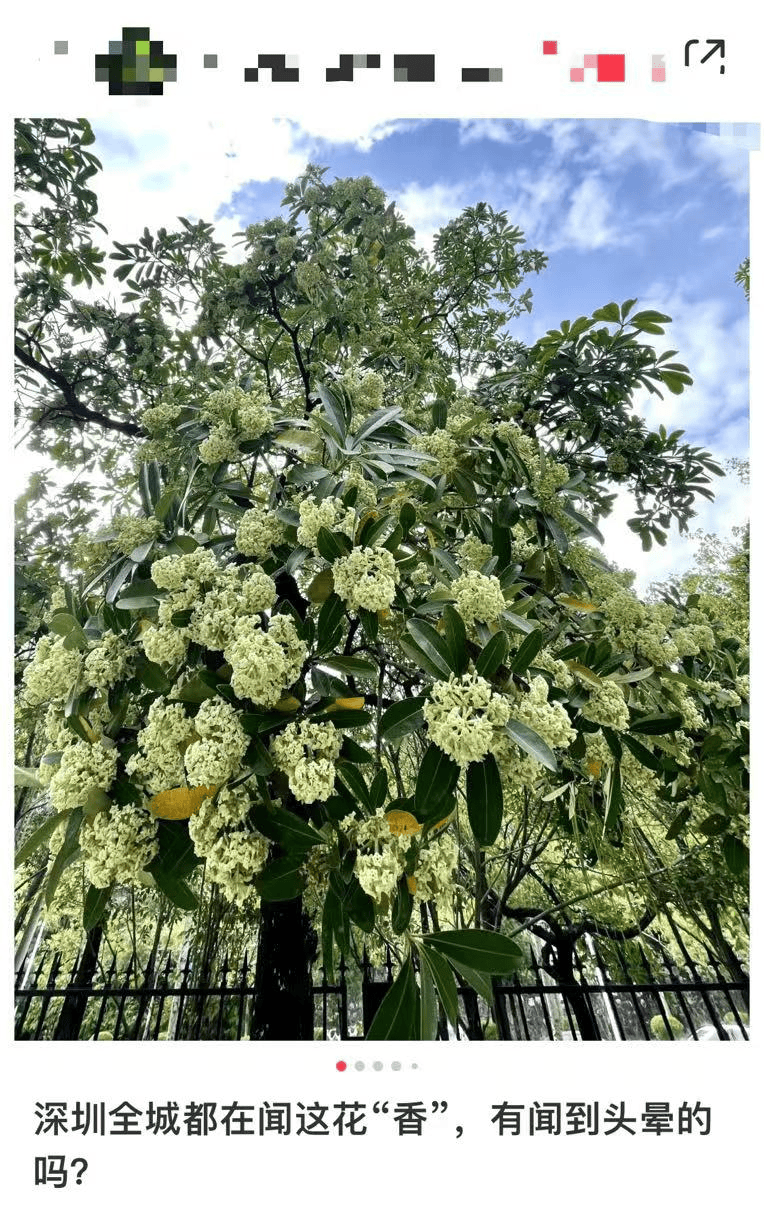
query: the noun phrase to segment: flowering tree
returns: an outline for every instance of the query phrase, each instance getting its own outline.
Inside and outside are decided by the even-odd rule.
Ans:
[[[63,190],[59,227],[45,208],[21,213],[17,347],[21,410],[39,449],[107,475],[112,525],[94,531],[97,496],[70,492],[61,504],[92,530],[58,555],[58,585],[34,574],[54,541],[32,491],[23,508],[21,719],[41,755],[35,772],[22,774],[35,794],[22,822],[21,863],[47,849],[44,897],[79,896],[85,930],[102,930],[121,886],[193,912],[203,885],[257,919],[256,1036],[312,1038],[311,963],[394,954],[398,972],[367,1036],[433,1038],[439,1014],[455,1020],[458,980],[490,996],[491,979],[523,966],[522,934],[563,916],[582,896],[565,878],[571,863],[605,872],[595,895],[637,883],[654,887],[691,863],[713,860],[730,880],[745,878],[747,646],[711,597],[695,592],[645,604],[591,546],[619,488],[633,492],[637,509],[629,524],[648,549],[676,521],[682,531],[718,466],[677,432],[650,432],[632,409],[637,390],[682,392],[692,380],[671,353],[658,357],[646,336],[663,332],[668,316],[613,302],[525,347],[511,338],[507,325],[531,300],[522,278],[545,264],[504,216],[481,203],[441,229],[430,257],[416,247],[412,232],[369,178],[330,182],[314,167],[286,190],[282,216],[246,229],[237,261],[229,261],[204,222],[113,247],[114,279],[125,284],[121,304],[80,298],[77,281],[103,277],[105,260],[89,240],[96,210],[75,170],[90,136],[86,123],[20,123],[22,189]],[[532,876],[545,888],[540,911],[522,892]]]

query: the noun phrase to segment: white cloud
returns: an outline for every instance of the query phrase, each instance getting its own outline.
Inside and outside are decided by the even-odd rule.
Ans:
[[[233,112],[222,120],[176,122],[168,135],[166,124],[160,132],[153,112],[139,108],[123,112],[117,121],[108,118],[94,123],[97,140],[94,150],[105,166],[98,179],[99,216],[114,237],[126,242],[137,237],[145,226],[175,228],[178,215],[209,221],[246,183],[293,179],[302,172],[322,140],[350,144],[363,151],[395,132],[415,126],[415,122],[372,122],[349,106],[344,110],[325,115],[319,108],[313,118],[298,126],[295,122]],[[223,239],[240,229],[243,219],[237,213],[215,223]],[[140,194],[139,213],[133,203]]]
[[[507,121],[495,119],[475,119],[461,121],[459,125],[459,144],[466,144],[477,141],[486,140],[506,145],[518,142],[518,136],[515,129],[515,124]]]
[[[576,187],[570,196],[568,214],[557,237],[552,239],[549,245],[551,251],[564,246],[571,246],[580,251],[587,251],[609,246],[627,244],[632,237],[628,228],[623,225],[617,226],[610,221],[613,210],[611,194],[598,176],[588,176]]]

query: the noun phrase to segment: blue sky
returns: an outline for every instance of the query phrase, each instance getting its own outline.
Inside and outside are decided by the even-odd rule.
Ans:
[[[276,214],[285,183],[310,161],[329,166],[329,176],[370,175],[394,199],[426,248],[436,230],[464,207],[483,200],[504,211],[525,232],[528,245],[548,253],[549,268],[533,279],[534,311],[513,324],[514,336],[530,342],[565,318],[572,319],[610,301],[638,297],[641,307],[653,307],[673,316],[668,339],[654,338],[659,348],[676,348],[696,382],[682,397],[639,398],[635,404],[650,424],[685,428],[689,440],[710,447],[720,460],[748,454],[748,306],[733,274],[748,250],[748,151],[732,140],[679,126],[643,121],[578,120],[546,121],[478,120],[394,121],[366,128],[350,116],[342,129],[321,129],[319,114],[310,125],[248,117],[204,128],[156,129],[148,113],[138,113],[94,124],[104,174],[97,179],[102,218],[116,239],[134,238],[145,226],[173,225],[177,214],[214,220],[224,241],[247,224]],[[640,584],[692,563],[693,543],[677,538],[647,560],[623,527],[630,510],[623,500],[606,528],[607,549],[620,564],[636,568]],[[704,530],[725,533],[748,516],[747,494],[734,477],[721,482],[716,505],[700,508],[698,523]]]

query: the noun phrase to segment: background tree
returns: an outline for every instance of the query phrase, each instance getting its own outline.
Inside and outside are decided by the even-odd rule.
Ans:
[[[635,390],[682,392],[691,381],[685,368],[644,341],[670,321],[662,313],[611,303],[526,347],[512,340],[506,325],[531,300],[522,277],[544,266],[504,215],[480,204],[444,227],[427,257],[382,192],[369,179],[328,181],[312,166],[285,194],[282,217],[246,229],[241,263],[230,263],[203,222],[113,247],[122,303],[81,301],[61,285],[76,269],[42,253],[25,220],[20,239],[20,404],[38,444],[61,463],[107,474],[111,526],[60,551],[60,580],[22,653],[22,724],[40,726],[39,795],[21,819],[22,863],[48,845],[44,897],[51,911],[63,879],[79,877],[86,928],[99,931],[119,887],[194,912],[203,885],[238,908],[259,913],[254,1037],[312,1037],[310,970],[318,955],[330,976],[337,951],[358,961],[392,950],[399,971],[368,1036],[433,1037],[439,1011],[454,1020],[457,979],[482,992],[525,961],[517,937],[541,931],[559,968],[575,934],[611,926],[577,910],[583,900],[637,884],[655,901],[627,923],[638,931],[660,908],[658,886],[710,850],[735,879],[745,867],[747,647],[722,616],[705,612],[698,592],[645,604],[590,546],[620,487],[633,491],[642,545],[664,541],[673,518],[683,530],[718,468],[709,454],[662,428],[653,434],[632,410]],[[38,489],[23,507],[24,598],[48,596],[33,570],[50,534],[36,516],[47,507]],[[32,122],[21,129],[42,165],[20,182],[55,177],[54,130]],[[581,871],[607,868],[601,886],[575,892],[564,876],[574,851]],[[84,501],[69,496],[73,524],[85,527]],[[62,124],[80,151],[87,124]],[[531,878],[543,899],[519,902]],[[75,172],[65,179],[75,199],[83,181]]]

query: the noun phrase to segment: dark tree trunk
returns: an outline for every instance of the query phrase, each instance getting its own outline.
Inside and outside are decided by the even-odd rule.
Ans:
[[[78,1040],[87,1005],[94,975],[96,970],[99,950],[104,929],[100,924],[87,931],[85,945],[72,984],[83,991],[66,995],[54,1033],[54,1040]]]
[[[581,1040],[600,1040],[600,1033],[587,995],[576,980],[573,961],[576,938],[559,932],[553,942],[549,943],[548,949],[549,959],[547,968],[560,984],[566,985],[565,998],[573,1014]]]
[[[313,1039],[313,1006],[311,968],[317,953],[316,935],[299,898],[281,902],[262,902],[255,977],[252,1038],[258,1040],[285,1041]]]

